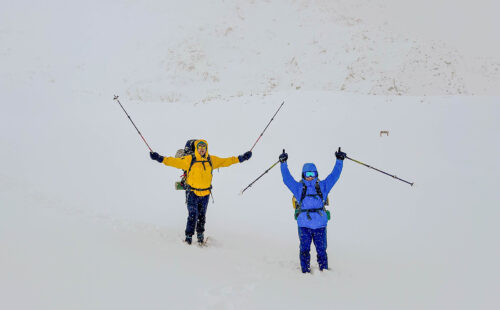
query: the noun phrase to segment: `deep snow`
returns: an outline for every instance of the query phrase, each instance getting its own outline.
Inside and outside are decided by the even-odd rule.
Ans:
[[[263,1],[203,2],[149,1],[142,3],[108,1],[73,3],[53,0],[46,4],[21,0],[0,13],[0,88],[2,111],[0,121],[0,247],[0,308],[5,309],[210,309],[301,308],[382,309],[494,309],[499,307],[499,198],[497,193],[499,112],[500,60],[490,53],[498,48],[490,14],[499,5],[485,1],[478,4],[459,3],[452,12],[446,9],[447,0],[435,6],[423,23],[394,1]],[[298,178],[303,162],[315,162],[322,177],[331,171],[338,146],[356,159],[417,183],[412,187],[347,160],[341,178],[330,194],[333,218],[328,227],[330,272],[320,273],[313,259],[313,275],[300,274],[297,231],[289,194],[276,167],[241,196],[238,192],[276,161],[283,148],[288,152],[291,173]],[[151,146],[162,155],[173,155],[190,137],[207,138],[210,153],[220,156],[239,155],[250,148],[283,99],[286,103],[257,146],[250,161],[214,172],[214,204],[209,204],[206,229],[212,241],[207,249],[181,243],[187,214],[182,192],[173,190],[181,171],[150,161],[147,148],[112,97],[116,93]],[[462,26],[461,15],[473,20],[470,28]],[[389,130],[389,137],[379,137],[380,130]]]

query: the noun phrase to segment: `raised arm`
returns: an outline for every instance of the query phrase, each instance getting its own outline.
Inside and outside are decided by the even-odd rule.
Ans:
[[[169,166],[185,170],[189,169],[190,164],[192,159],[191,156],[187,156],[179,158],[171,157],[164,157],[155,152],[150,152],[150,158],[153,160],[157,161],[166,165]]]
[[[210,157],[212,161],[213,169],[216,169],[222,167],[227,167],[237,163],[239,163],[239,161],[237,157],[235,156],[226,158],[222,158],[212,155],[210,155]]]
[[[334,185],[335,185],[339,178],[343,168],[343,160],[345,159],[346,153],[342,152],[340,146],[337,152],[335,152],[335,155],[337,159],[334,167],[331,173],[324,180],[320,182],[320,186],[324,196],[326,197]]]
[[[236,163],[240,163],[245,161],[251,158],[253,152],[249,151],[243,154],[236,157],[235,156],[227,158],[220,158],[216,156],[211,155],[212,163],[214,169],[222,167],[227,167],[232,165]]]
[[[296,198],[299,199],[302,191],[302,187],[303,187],[301,183],[296,181],[292,176],[289,170],[287,163],[288,155],[284,152],[280,155],[279,159],[281,163],[280,167],[283,180],[284,183],[289,189]]]
[[[324,196],[328,195],[328,194],[332,188],[338,180],[341,174],[343,167],[343,161],[338,159],[337,159],[334,167],[331,173],[322,181],[321,182],[320,186]]]
[[[171,157],[164,157],[163,161],[162,162],[164,165],[173,167],[178,168],[184,170],[188,170],[191,162],[192,158],[191,156],[187,156],[179,158]]]

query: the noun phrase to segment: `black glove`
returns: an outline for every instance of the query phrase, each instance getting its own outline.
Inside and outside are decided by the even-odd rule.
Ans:
[[[347,155],[347,154],[341,151],[341,147],[340,146],[337,152],[335,152],[335,154],[336,158],[340,160],[344,160]]]
[[[239,161],[240,163],[247,160],[251,158],[252,154],[252,152],[250,151],[245,152],[243,155],[238,156]]]
[[[279,160],[281,163],[285,163],[286,162],[288,158],[288,154],[284,152],[286,151],[283,148],[283,152],[281,155],[280,153]]]
[[[164,157],[155,152],[150,152],[150,158],[153,160],[155,160],[159,162],[160,163],[162,163],[164,158]]]

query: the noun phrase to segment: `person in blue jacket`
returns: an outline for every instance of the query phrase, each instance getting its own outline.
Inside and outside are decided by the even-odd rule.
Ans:
[[[287,164],[288,155],[284,151],[279,157],[283,181],[295,197],[299,205],[296,211],[296,218],[298,226],[298,233],[300,241],[300,259],[301,269],[303,273],[310,273],[310,252],[311,240],[315,244],[317,255],[317,259],[320,271],[328,269],[328,260],[326,251],[327,245],[327,228],[328,219],[324,205],[330,191],[339,178],[343,167],[343,161],[347,155],[339,148],[335,155],[337,159],[332,172],[323,180],[319,181],[317,167],[312,163],[304,163],[302,171],[302,179],[299,183],[292,177]]]

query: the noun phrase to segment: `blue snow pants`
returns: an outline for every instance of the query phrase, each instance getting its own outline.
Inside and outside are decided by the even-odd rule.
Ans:
[[[185,233],[186,236],[193,236],[195,229],[198,234],[202,234],[205,230],[206,215],[209,199],[209,195],[205,196],[198,196],[191,191],[186,191],[186,197],[188,213],[187,223]]]
[[[328,260],[326,251],[327,245],[327,232],[326,227],[314,229],[309,228],[305,227],[298,227],[298,233],[300,241],[300,257],[301,269],[303,273],[310,272],[310,251],[311,241],[313,241],[316,248],[317,256],[317,260],[320,270],[328,269]]]

